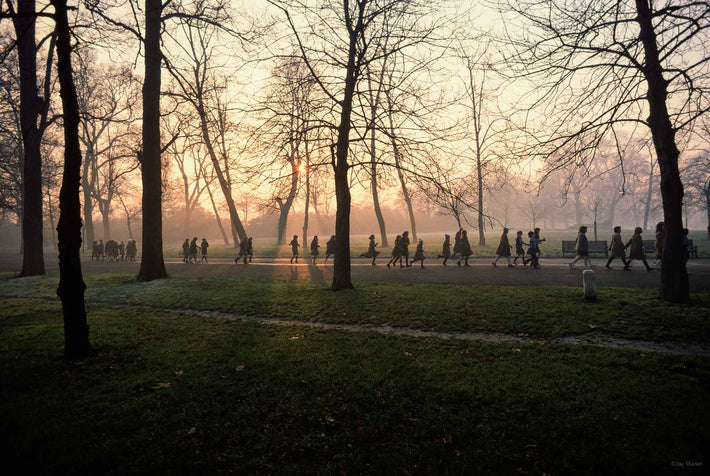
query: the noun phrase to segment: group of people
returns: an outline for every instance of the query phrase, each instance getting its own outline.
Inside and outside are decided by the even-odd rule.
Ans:
[[[93,241],[92,246],[92,251],[91,260],[105,259],[107,261],[135,261],[137,250],[136,241],[130,238],[125,245],[123,241],[119,243],[114,240],[110,239],[104,244],[103,240]]]
[[[239,253],[235,259],[235,263],[237,263],[242,259],[244,264],[251,263],[253,258],[253,242],[252,237],[248,237],[247,239],[241,240],[239,247]]]
[[[508,267],[515,267],[519,258],[525,267],[529,264],[535,269],[539,269],[540,243],[547,240],[540,237],[540,228],[534,228],[534,230],[528,232],[528,243],[524,242],[522,231],[517,231],[515,242],[515,256],[511,262],[512,251],[513,246],[509,242],[508,235],[509,229],[504,227],[496,253],[496,257],[492,264],[495,268],[500,258],[504,257],[507,259]],[[523,246],[528,246],[527,253]],[[525,257],[529,254],[529,258]]]
[[[617,257],[622,261],[624,271],[630,271],[631,265],[634,260],[640,260],[649,272],[655,268],[661,270],[663,255],[663,250],[665,238],[664,222],[658,222],[655,229],[654,254],[656,259],[653,268],[647,263],[646,250],[642,236],[643,231],[642,227],[636,227],[630,240],[625,244],[621,236],[621,227],[615,225],[609,248],[610,256],[604,268],[611,269],[611,264]],[[568,265],[572,269],[577,261],[583,260],[586,268],[591,268],[591,261],[589,257],[589,245],[586,237],[587,227],[581,226],[577,237],[575,249],[576,256]],[[683,229],[683,259],[686,264],[690,254],[690,242],[688,236],[688,229]],[[629,248],[629,255],[627,260],[626,252]]]
[[[193,237],[193,239],[186,238],[182,245],[183,252],[182,254],[184,263],[198,264],[197,252],[198,250],[197,237]],[[201,253],[200,262],[208,263],[208,250],[209,244],[205,238],[203,238],[199,246]]]
[[[319,255],[319,250],[320,246],[318,236],[316,234],[312,240],[310,246],[310,253],[309,264],[316,264],[316,260]],[[293,235],[293,237],[289,244],[292,250],[292,256],[290,260],[290,264],[298,263],[300,245],[298,241],[298,235]],[[325,259],[324,263],[327,263],[328,258],[335,255],[335,235],[332,235],[326,244]]]

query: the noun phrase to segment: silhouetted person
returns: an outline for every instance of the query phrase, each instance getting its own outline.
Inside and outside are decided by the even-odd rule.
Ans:
[[[530,258],[531,266],[535,269],[539,269],[539,243],[546,240],[543,238],[536,238],[533,231],[528,231],[529,243],[529,247],[528,252],[532,258]]]
[[[656,261],[654,265],[657,269],[661,269],[662,265],[663,249],[665,237],[664,222],[658,222],[656,226],[656,231],[654,245],[655,257],[656,255]]]
[[[289,243],[292,249],[292,256],[290,262],[291,263],[295,262],[298,263],[298,258],[299,254],[298,247],[299,249],[298,236],[293,234],[293,238],[290,243]]]
[[[123,241],[121,241],[118,245],[118,249],[120,257],[120,260],[123,261],[125,260],[125,245]]]
[[[518,231],[516,235],[515,244],[515,252],[516,254],[513,263],[515,265],[518,258],[522,259],[524,266],[526,266],[527,262],[525,258],[525,250],[522,245],[528,245],[523,240],[523,231]]]
[[[208,250],[209,244],[205,238],[203,238],[201,242],[200,248],[201,250],[201,262],[203,262],[207,263],[208,261]]]
[[[189,261],[193,263],[193,264],[197,264],[197,246],[198,248],[197,241],[198,237],[194,237],[190,242],[189,249]]]
[[[330,239],[327,241],[326,246],[326,253],[325,262],[326,264],[328,259],[331,255],[335,255],[335,239],[336,241],[335,235],[331,235]]]
[[[98,260],[98,244],[96,240],[94,240],[92,244],[92,251],[91,260],[93,261],[94,259]]]
[[[136,256],[137,252],[136,241],[132,239],[129,239],[126,246],[126,252],[127,260],[130,261],[135,261]]]
[[[460,257],[456,264],[460,267],[463,258],[466,267],[470,267],[468,261],[470,257],[473,253],[467,236],[467,231],[461,228],[460,243]]]
[[[97,260],[102,257],[104,257],[104,244],[102,240],[99,240],[98,244],[97,245]]]
[[[189,262],[190,244],[189,238],[186,238],[182,245],[183,253],[183,260],[184,264]]]
[[[621,226],[614,226],[613,233],[609,250],[611,254],[605,266],[606,268],[611,269],[611,266],[610,266],[614,259],[620,258],[624,266],[624,269],[627,269],[626,266],[627,263],[626,258],[625,246],[622,239],[621,234]]]
[[[442,253],[437,256],[437,259],[441,258],[445,259],[444,260],[442,264],[443,266],[447,266],[447,261],[451,255],[451,249],[450,236],[447,234],[445,234],[445,238],[443,243],[442,246]]]
[[[249,263],[251,263],[253,258],[253,238],[249,237],[247,241],[247,252],[249,259],[248,258]]]
[[[247,262],[248,252],[248,240],[245,239],[240,242],[239,247],[239,251],[238,255],[235,260],[235,263],[238,263],[240,259],[242,259],[244,264],[248,263]]]
[[[318,249],[320,246],[318,243],[318,236],[314,235],[313,239],[310,245],[311,262],[314,266],[316,264],[316,260],[319,253]]]
[[[687,228],[683,228],[682,232],[683,234],[682,242],[683,250],[683,260],[684,266],[687,265],[687,262],[690,256],[691,251],[690,246],[690,241],[688,237],[689,230]]]
[[[506,257],[508,263],[508,267],[512,269],[513,265],[510,258],[512,245],[511,247],[508,239],[508,235],[509,229],[504,227],[500,240],[499,245],[496,251],[496,257],[492,264],[495,267],[497,267],[497,261],[502,257]]]
[[[454,238],[454,246],[453,253],[454,251],[453,257],[459,256],[459,262],[462,250],[462,243],[461,239],[464,231],[463,228],[459,228]]]
[[[587,228],[586,226],[581,226],[578,233],[575,248],[576,256],[573,260],[568,263],[570,269],[574,268],[575,265],[578,260],[582,259],[585,265],[585,269],[591,269],[592,266],[590,257],[589,256],[589,247],[588,240],[586,236]]]
[[[409,235],[408,231],[404,231],[401,237],[400,246],[401,248],[400,267],[402,267],[402,257],[404,257],[406,266],[408,267],[411,266],[409,259],[409,248],[410,242]]]
[[[425,257],[423,249],[423,240],[419,238],[418,242],[414,257],[410,264],[411,265],[418,261],[420,262],[422,270],[424,268],[424,264]]]
[[[376,257],[381,253],[375,250],[378,245],[375,240],[375,236],[370,234],[369,239],[368,251],[359,256],[373,259],[372,260],[372,266],[376,265],[375,261]]]
[[[652,271],[652,268],[648,265],[645,254],[645,248],[643,243],[643,239],[641,235],[643,231],[641,227],[635,227],[634,234],[626,245],[626,248],[630,248],[629,258],[625,267],[626,271],[630,269],[633,260],[637,259],[642,261],[648,272]]]
[[[398,259],[401,259],[401,243],[400,245],[401,239],[401,235],[397,235],[395,239],[394,244],[392,251],[392,255],[390,260],[387,264],[388,269],[391,265],[395,264]]]

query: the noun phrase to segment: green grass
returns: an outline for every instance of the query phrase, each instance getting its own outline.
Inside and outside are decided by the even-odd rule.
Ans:
[[[299,282],[226,276],[183,276],[147,283],[136,283],[133,276],[113,274],[87,274],[86,299],[95,303],[141,305],[164,308],[210,310],[272,318],[282,318],[318,322],[370,324],[452,331],[486,331],[528,334],[533,337],[548,338],[571,334],[595,332],[623,338],[653,340],[708,341],[710,337],[710,293],[696,293],[690,305],[676,305],[657,300],[655,289],[609,288],[600,291],[599,302],[591,303],[582,300],[579,288],[559,286],[494,286],[408,283],[382,283],[360,282],[352,291],[333,293],[324,283]],[[13,278],[8,273],[0,275],[0,297],[7,296],[54,298],[58,279],[56,275],[28,278]]]
[[[9,299],[0,310],[0,426],[5,468],[22,467],[27,474],[222,473],[420,474],[517,473],[670,474],[673,461],[706,461],[709,439],[710,361],[702,358],[659,355],[585,347],[534,345],[500,345],[267,326],[137,309],[132,311],[89,305],[91,340],[98,353],[80,364],[67,364],[60,359],[63,344],[61,313],[56,302],[34,299]]]

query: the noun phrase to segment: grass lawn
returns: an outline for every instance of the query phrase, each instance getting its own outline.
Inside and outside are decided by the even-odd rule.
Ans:
[[[210,310],[249,315],[320,322],[387,325],[431,330],[523,333],[540,338],[594,332],[630,339],[692,341],[707,342],[710,337],[710,293],[695,294],[691,305],[676,305],[657,300],[654,289],[610,288],[601,290],[598,303],[583,302],[578,287],[550,286],[493,286],[408,283],[381,283],[361,282],[351,291],[334,293],[323,283],[299,282],[226,276],[183,276],[147,283],[136,283],[133,276],[112,274],[86,274],[87,300],[95,303],[144,305],[162,308]],[[57,274],[28,278],[13,278],[10,273],[0,274],[0,296],[56,298]]]
[[[52,277],[35,280],[3,280],[0,289],[26,293],[26,298],[5,299],[0,314],[0,436],[5,468],[20,467],[28,474],[215,473],[431,474],[516,473],[675,474],[673,462],[706,461],[710,432],[707,404],[710,399],[710,360],[580,346],[509,345],[412,338],[270,326],[144,309],[118,309],[94,304],[88,306],[92,342],[98,353],[80,364],[62,362],[62,318],[58,303],[41,298],[50,287]],[[160,306],[169,289],[188,290],[197,283],[175,279],[151,285],[133,285],[125,276],[90,277],[90,299],[108,298],[115,284],[115,300],[152,297]],[[308,312],[314,289],[298,284],[277,286],[269,297],[307,295],[290,307]],[[337,305],[355,313],[357,295],[372,307],[378,287],[362,285]],[[234,280],[222,286],[228,296],[237,290],[256,312],[258,299],[245,291],[250,285]],[[199,301],[209,304],[216,292]],[[251,289],[264,292],[265,282]],[[286,307],[268,310],[263,312],[285,312]],[[209,288],[194,289],[195,297]]]

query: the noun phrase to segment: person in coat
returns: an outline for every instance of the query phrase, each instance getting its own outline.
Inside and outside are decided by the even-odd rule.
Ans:
[[[207,263],[208,261],[207,254],[208,256],[208,250],[209,244],[205,238],[203,238],[201,242],[200,248],[201,250],[201,262],[203,262]]]
[[[523,240],[523,231],[517,231],[515,243],[515,250],[516,254],[512,264],[516,265],[517,259],[521,257],[524,266],[527,266],[527,262],[525,258],[525,250],[522,245],[528,245]]]
[[[368,251],[360,255],[362,257],[371,258],[372,260],[371,266],[376,266],[375,259],[381,253],[375,249],[378,245],[375,240],[375,236],[370,234],[369,239]]]
[[[462,228],[460,238],[460,248],[459,259],[456,264],[461,267],[461,261],[464,260],[466,268],[470,266],[468,262],[469,258],[473,253],[469,241],[467,237],[467,231]]]
[[[410,265],[413,265],[414,263],[419,261],[422,269],[424,268],[423,262],[424,264],[425,257],[423,249],[423,240],[419,239],[413,260],[410,263]]]
[[[613,234],[611,239],[611,243],[609,249],[611,253],[609,258],[605,266],[606,268],[611,269],[611,265],[612,261],[616,258],[620,258],[624,265],[624,269],[626,269],[626,257],[625,246],[621,237],[621,226],[616,226],[613,230]]]
[[[248,250],[247,252],[248,246],[248,240],[245,239],[240,242],[239,247],[239,252],[236,258],[235,259],[235,263],[239,264],[240,258],[245,265],[247,262]]]
[[[648,264],[645,255],[645,248],[643,243],[643,239],[641,235],[643,230],[641,227],[635,227],[634,234],[624,247],[630,248],[629,258],[624,269],[629,271],[633,260],[641,260],[649,273],[652,269]]]
[[[320,246],[318,243],[318,236],[314,235],[313,239],[310,245],[311,264],[315,265],[316,264],[316,260],[319,253],[318,249]]]
[[[197,247],[198,249],[197,241],[198,237],[194,237],[190,242],[189,249],[189,261],[195,264],[197,264]]]
[[[326,264],[328,259],[332,254],[334,257],[335,253],[335,243],[336,239],[335,235],[331,235],[330,239],[327,241],[326,246],[326,253],[325,262]]]
[[[454,246],[452,258],[457,256],[460,257],[462,249],[462,242],[461,240],[464,230],[463,228],[459,228],[454,238]]]
[[[406,267],[410,267],[412,265],[409,261],[409,246],[410,244],[409,233],[410,232],[406,231],[402,234],[400,243],[401,249],[401,257],[404,257],[405,261]],[[402,266],[402,261],[400,257],[400,269]]]
[[[135,240],[131,239],[129,239],[126,245],[126,257],[127,261],[134,261],[137,253],[137,249]]]
[[[654,265],[657,269],[661,269],[662,263],[663,249],[665,237],[664,222],[658,222],[656,226],[656,232],[654,244],[654,250],[656,258]]]
[[[251,263],[252,261],[254,252],[253,247],[253,239],[252,237],[248,237],[247,242],[247,248],[248,262]]]
[[[391,258],[389,262],[386,264],[389,269],[391,264],[396,266],[396,262],[399,258],[401,267],[401,239],[402,239],[401,235],[397,235],[395,239]]]
[[[496,251],[496,257],[492,264],[495,267],[497,267],[497,262],[501,257],[505,257],[508,263],[508,267],[510,268],[514,267],[510,260],[512,246],[509,244],[508,235],[509,229],[504,227],[500,240],[499,245]]]
[[[575,248],[576,252],[576,256],[573,260],[568,263],[570,269],[574,268],[577,261],[581,259],[584,260],[585,269],[591,269],[591,260],[589,256],[589,247],[588,240],[586,236],[587,228],[586,226],[581,226],[578,233]]]
[[[443,258],[444,260],[442,264],[443,266],[447,266],[447,261],[451,255],[451,249],[450,236],[447,234],[445,234],[445,238],[443,243],[442,246],[442,253],[437,256],[437,259]]]
[[[528,232],[529,244],[528,252],[530,255],[530,259],[529,261],[534,269],[540,269],[539,260],[539,243],[545,241],[545,238],[537,238],[532,230]]]
[[[290,241],[289,245],[291,246],[292,250],[292,256],[290,260],[290,264],[294,262],[298,263],[299,252],[298,249],[299,248],[298,237],[297,235],[293,235],[293,239]]]
[[[189,255],[190,243],[189,238],[186,238],[182,245],[183,255],[183,262],[188,264],[189,260]]]

